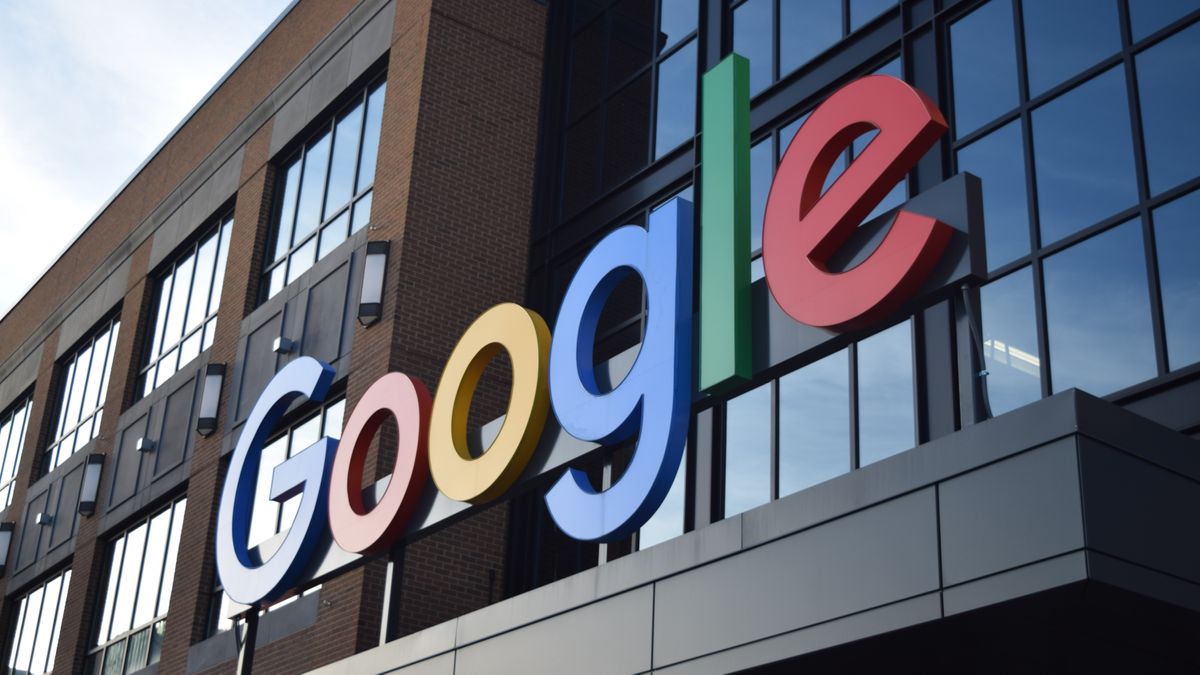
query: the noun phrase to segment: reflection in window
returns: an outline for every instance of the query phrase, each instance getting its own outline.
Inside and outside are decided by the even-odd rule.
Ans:
[[[0,509],[7,508],[12,502],[16,475],[19,467],[32,404],[31,398],[27,396],[11,407],[0,417]]]
[[[655,142],[655,159],[660,158],[690,138],[695,134],[697,71],[697,44],[692,41],[663,62],[659,72],[657,98]]]
[[[45,452],[41,470],[46,473],[59,466],[77,451],[98,435],[103,415],[103,409],[120,323],[115,317],[102,324],[92,336],[84,341],[81,347],[64,358],[59,367],[58,411],[53,426],[52,440]]]
[[[1041,360],[1039,356],[1034,308],[1032,268],[1027,267],[988,284],[981,289],[983,356],[988,398],[992,415],[999,415],[1039,399],[1041,395]]]
[[[638,535],[638,550],[644,550],[654,545],[683,534],[685,526],[685,495],[687,452],[686,447],[678,470],[667,495],[660,507],[640,529]]]
[[[1200,0],[1128,0],[1133,40],[1138,41],[1165,27],[1174,21],[1192,12],[1200,10]]]
[[[780,37],[780,72],[786,74],[805,64],[836,43],[842,36],[842,0],[808,0],[804,2],[789,2],[785,0],[779,5]],[[767,33],[760,33],[753,38],[763,41],[770,48],[770,42],[762,39]]]
[[[44,675],[52,670],[60,634],[62,618],[71,578],[70,569],[48,580],[16,601],[12,621],[15,629],[12,635],[7,672],[25,675]]]
[[[750,92],[752,96],[768,87],[773,80],[772,53],[773,13],[772,0],[749,0],[736,8],[733,13],[733,48],[734,52],[748,59],[750,70]]]
[[[270,500],[270,485],[274,469],[290,457],[305,450],[324,436],[340,439],[346,400],[341,399],[326,406],[324,410],[313,414],[298,422],[266,444],[261,455],[248,539],[248,547],[255,547],[290,527],[299,506],[300,496],[294,496],[281,503]]]
[[[1193,192],[1155,210],[1153,217],[1163,308],[1169,367],[1174,370],[1200,361],[1200,296],[1200,267],[1196,260],[1200,247],[1200,192]]]
[[[1042,243],[1048,244],[1136,204],[1138,197],[1134,172],[1132,138],[1126,94],[1124,67],[1116,67],[1094,78],[1034,111],[1032,121],[1034,138],[1036,179]]]
[[[194,244],[188,246],[157,281],[153,332],[146,336],[148,348],[147,364],[140,372],[138,390],[144,397],[210,346],[215,336],[216,318],[222,289],[225,265],[233,221],[230,213],[214,228]]]
[[[726,409],[725,452],[725,486],[724,512],[726,518],[768,502],[771,497],[771,473],[772,383],[767,383],[728,401]]]
[[[1030,96],[1035,97],[1115,52],[1121,48],[1120,31],[1116,0],[1039,0],[1022,3],[1026,56]]]
[[[1014,121],[973,142],[957,153],[959,171],[974,173],[982,183],[986,252],[988,268],[994,269],[1030,253],[1030,236],[1024,156],[1020,120]]]
[[[366,88],[281,167],[276,188],[278,197],[274,211],[274,228],[272,253],[264,273],[265,297],[271,297],[306,271],[318,260],[368,223],[378,143],[386,83],[380,80]]]
[[[905,321],[858,343],[857,352],[859,442],[859,464],[864,466],[915,446],[914,377],[911,321]]]
[[[160,657],[186,503],[186,499],[182,499],[166,509],[132,527],[114,541],[109,551],[106,586],[95,643],[90,655],[93,665],[90,671],[116,674],[131,673],[158,662]]]
[[[850,428],[849,359],[847,349],[833,354],[782,377],[779,381],[779,495],[784,496],[822,482],[850,470]]]
[[[1012,109],[1018,104],[1018,81],[1011,0],[992,0],[951,25],[950,32],[954,98],[954,118],[957,136],[964,136],[1002,113]]]
[[[1157,194],[1200,175],[1200,127],[1196,123],[1196,111],[1200,109],[1200,78],[1180,74],[1182,69],[1189,69],[1200,63],[1200,22],[1178,33],[1136,56],[1136,69],[1148,174],[1151,193]]]
[[[1157,375],[1142,236],[1139,222],[1130,221],[1047,258],[1044,264],[1045,299],[1053,391],[1076,387],[1097,396],[1103,396]]]
[[[849,21],[851,31],[855,31],[896,4],[898,0],[849,0]]]

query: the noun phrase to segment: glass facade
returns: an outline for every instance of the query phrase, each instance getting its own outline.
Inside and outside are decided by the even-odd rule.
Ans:
[[[165,509],[138,523],[115,539],[110,545],[107,569],[107,577],[94,645],[91,651],[91,672],[97,675],[122,675],[135,672],[159,661],[184,519],[186,499],[180,499]]]
[[[57,650],[63,614],[71,578],[71,570],[69,569],[43,582],[13,603],[12,623],[13,629],[7,666],[8,673],[27,675],[42,675],[51,672]]]
[[[144,397],[210,346],[215,336],[216,316],[219,305],[233,221],[230,213],[219,220],[217,225],[188,247],[170,264],[157,283],[153,329],[146,337],[148,348],[146,363],[140,374],[138,390]]]
[[[50,442],[45,450],[41,473],[49,472],[60,465],[99,434],[120,324],[119,320],[115,317],[104,323],[72,353],[65,357],[58,365],[59,380],[56,415]]]
[[[279,166],[276,190],[277,200],[274,208],[272,242],[264,274],[264,298],[272,297],[353,234],[369,224],[377,153],[387,83],[381,80],[366,87],[300,148]]]
[[[19,468],[32,405],[31,397],[25,396],[0,416],[0,468],[0,509],[7,508],[12,502],[16,476]]]

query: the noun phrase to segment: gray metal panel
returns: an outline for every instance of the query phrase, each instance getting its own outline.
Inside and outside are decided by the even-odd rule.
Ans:
[[[245,146],[239,148],[202,182],[154,232],[148,269],[154,270],[175,251],[179,244],[184,241],[201,226],[211,222],[212,217],[216,215],[216,210],[236,193],[240,179]]]
[[[309,111],[309,100],[312,95],[311,87],[306,83],[279,108],[273,119],[271,140],[268,154],[273,157],[302,130],[310,120]]]
[[[1087,438],[1079,440],[1084,504],[1086,508],[1086,538],[1087,548],[1200,583],[1200,540],[1193,536],[1178,536],[1180,514],[1200,514],[1200,483],[1171,472]]]
[[[377,60],[389,49],[394,25],[395,7],[394,2],[390,2],[369,20],[351,42],[349,48],[351,55],[349,70],[349,80],[354,80],[365,72],[367,68]]]
[[[1064,439],[971,472],[939,485],[943,572],[944,583],[952,585],[1081,548],[1084,542],[1075,439]]]
[[[37,513],[45,511],[50,489],[49,484],[45,484],[41,492],[35,494],[31,491],[27,497],[23,521],[19,533],[19,548],[15,557],[16,562],[15,571],[21,571],[37,559],[40,539],[45,526],[38,525],[35,520]]]
[[[649,669],[651,656],[651,630],[654,619],[654,592],[650,587],[643,587],[550,619],[517,629],[494,638],[460,648],[457,652],[455,674],[495,673],[499,664],[508,672],[528,674],[544,673],[557,675],[568,672],[578,675],[609,673],[632,673]]]
[[[303,337],[302,354],[330,363],[335,362],[342,354],[344,326],[346,320],[351,264],[349,259],[315,284],[307,295],[307,304],[303,313],[304,323],[301,334]]]
[[[198,378],[192,377],[178,386],[161,404],[163,410],[161,414],[162,422],[154,453],[153,476],[159,476],[180,465],[187,455],[192,444],[192,417]]]
[[[1086,557],[1084,551],[1076,551],[962,584],[945,590],[943,594],[944,612],[948,615],[964,612],[1084,580],[1088,577]]]
[[[657,583],[654,628],[654,666],[677,662],[937,590],[939,586],[937,546],[937,521],[934,489],[928,488]]]
[[[279,312],[268,319],[246,338],[246,345],[241,364],[237,413],[237,419],[242,420],[252,407],[262,390],[275,373],[277,359],[273,349],[274,340],[282,335],[283,313]]]
[[[455,671],[455,654],[444,654],[412,665],[389,672],[396,673],[401,673],[404,675],[452,675]]]
[[[79,463],[60,478],[54,491],[54,500],[57,506],[52,510],[55,516],[50,531],[46,552],[52,551],[62,545],[71,541],[76,533],[79,517],[78,508],[84,463]]]
[[[137,450],[136,445],[138,439],[144,437],[147,432],[147,423],[150,413],[149,409],[145,415],[137,419],[119,433],[111,469],[110,489],[108,504],[109,508],[118,505],[134,495],[137,490],[143,453]]]
[[[318,69],[306,88],[312,88],[308,101],[309,120],[314,120],[319,116],[323,114],[333,101],[345,91],[350,82],[351,48],[347,45],[341,49],[327,62]]]
[[[121,301],[126,293],[129,269],[129,260],[127,259],[117,268],[73,311],[62,322],[56,348],[55,359],[59,358],[69,350]]]
[[[1099,553],[1088,551],[1087,556],[1088,573],[1090,578],[1107,584],[1195,611],[1200,613],[1200,585],[1193,583]]]

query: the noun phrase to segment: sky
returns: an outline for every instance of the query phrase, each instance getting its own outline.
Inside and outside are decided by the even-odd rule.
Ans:
[[[290,0],[106,0],[97,3],[74,0],[2,0],[0,8],[0,315],[7,313],[133,172],[288,5]]]

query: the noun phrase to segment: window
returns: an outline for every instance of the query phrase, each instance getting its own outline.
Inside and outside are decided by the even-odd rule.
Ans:
[[[956,167],[983,178],[986,253],[991,279],[981,290],[985,382],[992,413],[999,414],[1070,386],[1101,396],[1115,394],[1197,361],[1190,345],[1192,277],[1186,255],[1192,248],[1187,194],[1200,186],[1200,166],[1192,160],[1200,149],[1200,134],[1191,120],[1200,99],[1200,85],[1177,74],[1198,58],[1200,3],[1100,0],[993,0],[969,4],[948,24]]]
[[[13,621],[15,628],[10,642],[11,649],[8,661],[8,672],[26,675],[41,675],[52,671],[60,633],[62,617],[72,574],[68,569],[24,595],[17,601]]]
[[[169,507],[138,523],[112,542],[109,552],[106,586],[94,648],[91,653],[93,673],[121,675],[134,672],[159,661],[187,499],[180,499]]]
[[[372,191],[386,83],[380,80],[366,87],[343,109],[281,165],[278,176],[271,255],[264,274],[265,297],[272,297],[349,237],[369,223],[372,199]]]
[[[212,344],[215,335],[216,319],[223,282],[223,274],[233,222],[230,213],[195,243],[187,247],[157,280],[156,309],[153,332],[147,336],[148,351],[146,363],[139,376],[138,390],[144,397]]]
[[[814,59],[848,35],[898,3],[893,0],[851,0],[847,4],[841,0],[747,0],[733,8],[733,51],[750,59],[750,94],[754,96]],[[773,52],[779,56],[773,59]]]
[[[0,416],[0,509],[7,508],[12,502],[15,479],[20,463],[32,402],[29,396],[25,396]]]
[[[572,4],[572,33],[568,50],[565,139],[563,153],[562,215],[571,216],[603,193],[623,182],[651,161],[659,159],[694,137],[696,118],[699,1],[691,0],[623,0],[601,4],[578,1]]]
[[[1200,333],[1200,268],[1195,263],[1195,253],[1200,250],[1200,191],[1196,191],[1156,209],[1153,213],[1167,345],[1167,352],[1170,368],[1174,370],[1200,361],[1200,342],[1196,338]]]
[[[59,466],[77,451],[98,435],[102,419],[103,409],[120,323],[115,316],[102,324],[75,352],[67,355],[59,366],[60,379],[57,401],[58,411],[52,429],[52,439],[46,448],[42,472],[48,472]]]
[[[913,447],[916,442],[916,411],[912,321],[905,321],[730,399],[725,405],[724,442],[724,515],[728,517]]]

